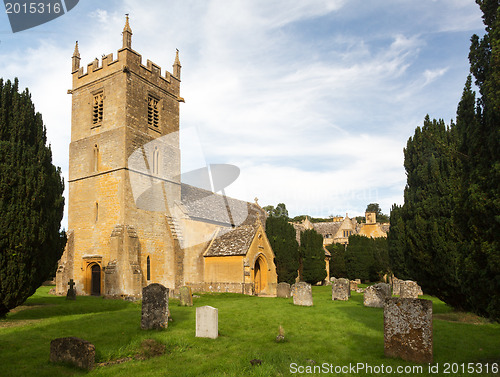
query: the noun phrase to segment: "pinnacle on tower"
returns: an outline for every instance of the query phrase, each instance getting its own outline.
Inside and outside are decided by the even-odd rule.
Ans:
[[[179,58],[179,51],[180,50],[176,49],[176,55],[175,60],[173,66],[173,76],[179,79],[180,79],[181,73],[181,66]]]
[[[80,55],[78,47],[78,41],[76,41],[74,52],[72,58],[72,72],[73,72],[77,71],[80,67]]]
[[[130,48],[131,50],[131,43],[132,31],[129,24],[129,14],[126,14],[126,20],[124,28],[122,33],[123,39],[123,44],[122,48]]]

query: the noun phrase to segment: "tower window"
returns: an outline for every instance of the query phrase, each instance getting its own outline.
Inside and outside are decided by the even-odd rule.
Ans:
[[[157,147],[156,146],[153,152],[153,167],[152,171],[153,175],[159,175],[159,169],[160,157],[160,153]]]
[[[99,169],[99,148],[97,144],[95,144],[93,151],[93,162],[92,166],[93,172],[97,172]]]
[[[99,215],[99,206],[97,201],[95,204],[95,223],[99,222],[98,221]]]
[[[151,280],[151,271],[150,258],[148,255],[147,260],[147,279],[148,281]]]
[[[158,99],[155,98],[151,96],[148,96],[148,125],[151,126],[158,127],[159,123],[159,107],[158,103],[159,103]]]
[[[93,116],[92,120],[93,124],[98,124],[102,122],[103,116],[103,94],[102,92],[95,95],[94,94],[93,103]]]

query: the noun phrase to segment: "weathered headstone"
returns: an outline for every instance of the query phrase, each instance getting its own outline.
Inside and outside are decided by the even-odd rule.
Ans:
[[[76,300],[76,291],[74,288],[75,282],[72,280],[74,279],[70,279],[68,283],[69,287],[66,297],[67,300]]]
[[[360,279],[356,279],[354,280],[357,284],[361,284],[361,280]]]
[[[395,295],[399,296],[400,294],[400,292],[401,280],[395,277],[393,278],[392,287],[393,295]]]
[[[196,337],[210,338],[215,339],[218,337],[218,309],[210,306],[196,307]]]
[[[282,283],[277,284],[277,297],[282,298],[290,298],[291,296],[291,285],[285,282],[280,282]]]
[[[146,330],[151,329],[160,329],[167,328],[168,324],[168,319],[169,289],[160,284],[154,283],[142,288],[142,307],[141,328]]]
[[[356,281],[352,280],[350,280],[350,290],[352,291],[356,291],[358,288],[358,283]]]
[[[305,306],[313,306],[312,290],[311,285],[305,282],[299,282],[294,284],[292,293],[293,297],[293,301],[294,305]]]
[[[193,306],[193,304],[191,288],[187,286],[184,286],[180,288],[180,306]]]
[[[432,318],[432,302],[429,300],[401,298],[390,298],[385,300],[384,313],[384,351],[386,356],[391,357],[398,357],[408,361],[423,363],[433,363],[433,357]]]
[[[364,306],[371,307],[376,307],[380,308],[384,307],[385,299],[391,297],[391,292],[390,285],[385,283],[379,283],[374,285],[367,287],[364,292]]]
[[[339,300],[346,301],[349,299],[350,293],[350,284],[348,279],[341,278],[339,279],[335,279],[332,283],[332,300]]]
[[[421,293],[421,289],[419,285],[414,281],[408,280],[404,281],[400,281],[400,297],[403,298],[418,298],[419,294]]]
[[[50,362],[62,362],[71,364],[83,369],[90,370],[94,369],[95,363],[95,346],[86,340],[74,337],[67,337],[63,338],[58,338],[51,341],[50,346]]]

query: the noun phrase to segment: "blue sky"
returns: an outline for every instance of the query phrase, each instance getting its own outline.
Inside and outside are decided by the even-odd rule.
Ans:
[[[187,100],[181,107],[182,169],[188,171],[209,163],[228,163],[240,166],[241,176],[225,190],[228,195],[251,201],[257,196],[261,205],[285,203],[291,215],[306,214],[317,216],[362,214],[368,203],[378,202],[386,214],[393,203],[402,203],[406,180],[403,164],[403,147],[427,114],[434,118],[453,119],[469,69],[467,56],[471,34],[484,32],[479,7],[471,0],[321,0],[207,0],[169,1],[137,0],[111,1],[82,0],[71,12],[50,22],[32,29],[13,34],[4,13],[0,13],[0,76],[5,78],[19,77],[21,87],[30,88],[36,108],[44,117],[56,165],[61,166],[67,178],[71,99],[66,93],[71,86],[70,66],[74,43],[78,39],[83,66],[104,54],[115,53],[120,47],[125,13],[130,13],[133,49],[165,69],[171,71],[176,47],[180,50],[182,69],[181,95]]]

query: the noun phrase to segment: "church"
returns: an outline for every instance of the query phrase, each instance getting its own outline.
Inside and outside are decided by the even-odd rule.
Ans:
[[[77,295],[99,295],[112,298],[140,298],[143,287],[153,283],[165,285],[174,295],[181,286],[189,286],[195,291],[231,292],[255,295],[275,295],[277,282],[274,254],[265,233],[266,212],[257,204],[238,200],[213,192],[223,192],[214,181],[212,186],[187,184],[182,180],[179,141],[179,108],[184,99],[180,96],[181,66],[177,50],[172,71],[162,73],[160,67],[149,60],[143,66],[141,55],[132,49],[132,32],[127,15],[122,35],[123,44],[115,60],[110,53],[81,68],[78,41],[72,57],[72,88],[67,92],[72,96],[71,139],[69,151],[68,241],[56,273],[56,294],[66,294],[68,281],[73,278]],[[198,177],[232,176],[235,166],[219,164],[199,169]]]

